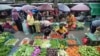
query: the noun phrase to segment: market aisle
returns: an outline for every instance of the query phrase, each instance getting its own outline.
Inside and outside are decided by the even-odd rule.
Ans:
[[[16,46],[20,46],[19,45],[23,39],[27,37],[31,39],[32,34],[31,36],[31,34],[27,35],[26,35],[22,32],[17,32],[14,34],[15,38],[19,39],[19,41],[16,45]]]

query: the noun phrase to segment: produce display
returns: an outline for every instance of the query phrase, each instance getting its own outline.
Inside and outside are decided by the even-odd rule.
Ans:
[[[67,39],[67,44],[70,45],[77,45],[77,41],[75,40],[69,39],[68,41]]]
[[[33,38],[38,39],[40,39],[44,37],[42,36],[36,36]]]
[[[51,40],[43,40],[43,42],[40,47],[43,48],[49,48],[51,46],[50,41]]]
[[[35,39],[34,42],[34,44],[32,45],[37,46],[42,46],[40,45],[44,42],[43,41],[42,39]]]
[[[23,45],[21,46],[20,46],[18,50],[12,55],[15,56],[31,56],[33,51],[34,51],[34,47],[33,47],[29,45]]]
[[[0,46],[0,56],[7,56],[10,52],[12,48],[11,46]]]
[[[5,42],[6,38],[5,40],[5,37],[0,35],[0,44],[4,42]]]
[[[98,50],[100,54],[100,46],[96,47],[97,48],[97,52]]]
[[[82,56],[100,56],[100,54],[95,47],[91,46],[81,46],[79,47],[79,51],[81,55]]]
[[[57,56],[57,54],[58,50],[53,48],[48,48],[47,51],[47,56]]]
[[[50,40],[51,48],[59,48],[60,44],[59,45],[58,39],[52,39]]]
[[[24,38],[20,44],[21,45],[28,44],[30,41],[30,39],[28,38]]]
[[[68,56],[68,55],[65,50],[61,49],[59,50],[58,51],[58,56]]]
[[[66,53],[68,53],[68,56],[80,56],[78,49],[79,51],[79,47],[75,46],[71,46],[66,49]],[[85,54],[85,53],[84,52],[84,54]]]
[[[4,33],[0,34],[0,44],[2,44],[3,43],[11,37],[12,37],[10,33],[6,32],[2,32]]]
[[[39,56],[39,55],[41,51],[40,47],[35,47],[34,52],[33,50],[32,56]]]
[[[41,51],[41,52],[39,56],[46,56],[47,54],[47,49],[46,48],[42,48]]]
[[[49,36],[52,38],[62,38],[62,36],[56,33],[54,33]]]
[[[15,45],[17,43],[19,39],[10,39],[4,44],[7,45]]]
[[[62,39],[58,39],[59,44],[59,48],[66,48],[67,46],[66,40]]]

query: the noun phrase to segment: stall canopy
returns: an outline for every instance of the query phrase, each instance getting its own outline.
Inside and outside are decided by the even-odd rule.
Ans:
[[[39,5],[38,10],[54,10],[54,8],[52,8],[52,6],[48,4],[44,4],[40,6]]]
[[[1,4],[0,7],[0,11],[2,10],[6,10],[11,9],[14,8],[9,5],[5,5]]]
[[[91,9],[91,15],[100,15],[100,3],[90,3],[89,5]]]

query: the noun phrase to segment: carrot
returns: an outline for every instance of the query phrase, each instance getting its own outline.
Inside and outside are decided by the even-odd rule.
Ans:
[[[66,53],[67,52],[69,56],[80,56],[79,51],[78,53],[78,48],[80,47],[74,46],[73,47],[69,47],[66,49]]]

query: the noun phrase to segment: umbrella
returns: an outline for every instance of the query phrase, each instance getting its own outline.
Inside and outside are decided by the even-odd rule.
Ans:
[[[58,4],[59,11],[60,10],[65,12],[69,12],[70,10],[70,8],[64,4]]]
[[[9,5],[2,5],[4,4],[0,5],[0,10],[4,10],[11,9],[14,8]]]
[[[51,5],[47,4],[44,4],[40,6],[39,5],[38,10],[54,10]]]
[[[23,8],[19,7],[15,7],[12,9],[17,9],[15,10],[19,11]]]
[[[22,5],[22,10],[27,11],[27,10],[31,10],[35,8],[35,6],[28,5],[24,5],[23,7]]]
[[[89,11],[90,10],[88,6],[84,4],[78,4],[74,6],[70,9],[73,11]]]

